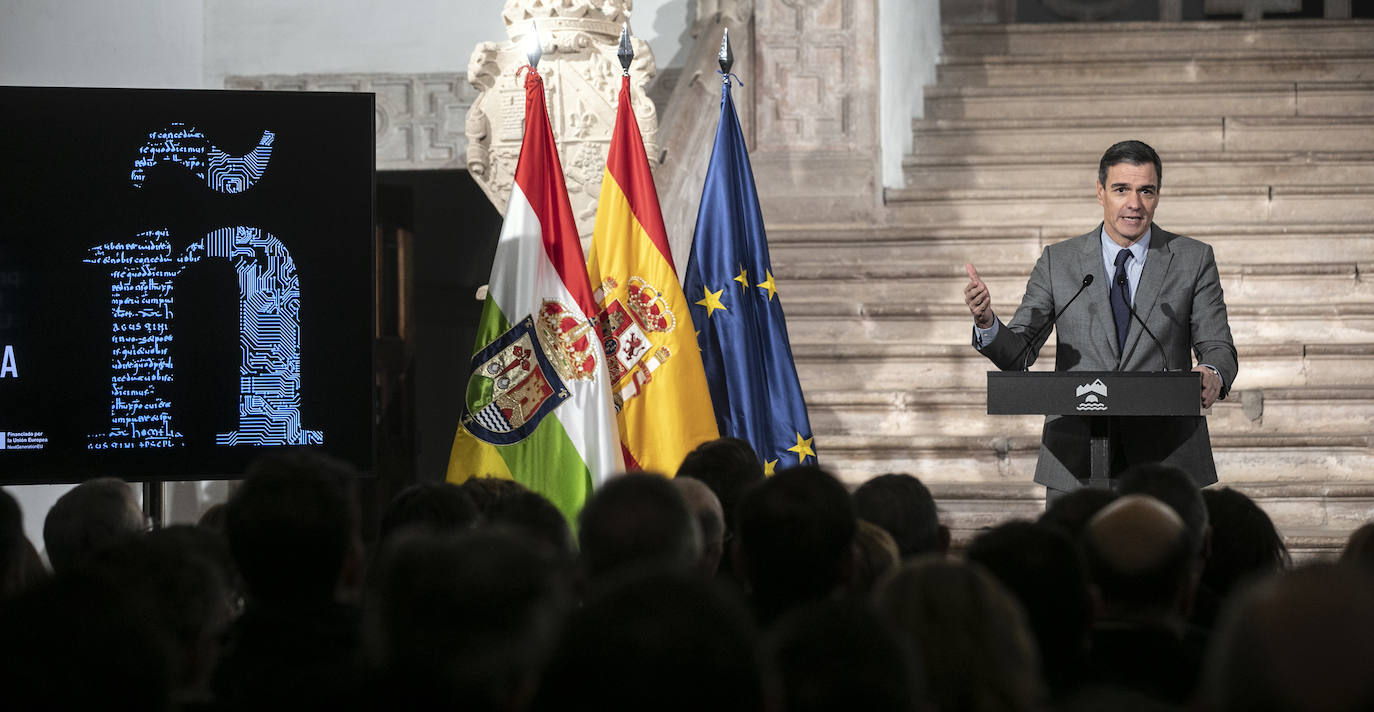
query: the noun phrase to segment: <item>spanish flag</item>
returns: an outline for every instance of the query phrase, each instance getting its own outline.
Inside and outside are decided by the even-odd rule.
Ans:
[[[672,475],[687,453],[699,444],[718,437],[712,405],[689,308],[681,288],[666,235],[652,175],[633,110],[628,76],[622,77],[617,116],[603,176],[594,231],[587,268],[599,310],[599,318],[626,466]]]
[[[611,403],[610,378],[595,321],[599,310],[594,299],[547,112],[542,77],[531,67],[525,78],[525,134],[479,326],[459,424],[451,451],[447,479],[456,482],[483,475],[511,478],[550,499],[572,521],[592,489],[624,467]]]

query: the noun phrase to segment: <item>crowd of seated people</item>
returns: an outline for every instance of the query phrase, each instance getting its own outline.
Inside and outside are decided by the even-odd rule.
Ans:
[[[1185,472],[1161,465],[1140,465],[1121,475],[1116,491],[1079,490],[1055,499],[1042,517],[988,526],[954,548],[932,491],[910,474],[882,474],[852,491],[820,466],[793,467],[768,478],[747,444],[728,438],[700,445],[671,479],[651,472],[618,475],[594,491],[574,524],[541,496],[510,480],[477,477],[460,484],[425,482],[403,489],[382,511],[375,527],[364,527],[356,497],[357,472],[308,449],[267,457],[254,464],[229,499],[195,524],[149,528],[128,484],[108,477],[84,482],[55,503],[42,530],[49,566],[25,535],[15,499],[0,489],[0,706],[18,710],[649,710],[896,710],[950,712],[1372,710],[1374,698],[1374,523],[1358,529],[1337,561],[1294,566],[1269,516],[1242,492],[1222,487],[1199,492]]]

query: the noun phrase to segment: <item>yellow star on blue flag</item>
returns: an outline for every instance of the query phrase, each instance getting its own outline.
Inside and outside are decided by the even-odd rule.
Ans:
[[[770,470],[779,463],[816,462],[814,439],[800,434],[812,432],[791,349],[782,304],[771,270],[766,234],[749,159],[730,91],[730,77],[724,77],[720,119],[705,180],[683,287],[688,294],[703,296],[691,309],[720,435],[747,440]],[[707,285],[727,285],[731,280],[741,284],[740,293],[731,292],[729,309]],[[749,276],[765,275],[765,280],[753,284]]]

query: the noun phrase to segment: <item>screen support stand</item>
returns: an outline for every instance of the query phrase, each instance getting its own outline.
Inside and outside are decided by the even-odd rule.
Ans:
[[[163,527],[164,501],[164,483],[160,481],[143,481],[143,508],[146,519],[155,530]]]
[[[1098,489],[1112,489],[1112,484],[1110,479],[1111,467],[1111,444],[1116,418],[1108,416],[1089,418],[1090,426],[1090,476],[1086,487]]]

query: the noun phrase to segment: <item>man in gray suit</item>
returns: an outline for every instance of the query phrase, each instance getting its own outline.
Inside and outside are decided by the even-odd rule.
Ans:
[[[1204,243],[1160,229],[1151,222],[1159,200],[1162,166],[1156,151],[1140,141],[1125,141],[1109,147],[1100,161],[1096,195],[1104,211],[1103,224],[1086,234],[1046,247],[1033,270],[1022,301],[1010,323],[1004,325],[994,313],[989,292],[973,265],[965,265],[969,278],[963,294],[974,319],[973,345],[1001,370],[1020,370],[1031,363],[1049,335],[1040,331],[1073,298],[1090,274],[1094,281],[1056,323],[1056,371],[1145,371],[1182,370],[1193,364],[1190,349],[1198,360],[1192,370],[1201,374],[1201,407],[1206,408],[1226,395],[1237,374],[1237,358],[1212,248]],[[1138,462],[1165,462],[1188,471],[1201,487],[1218,481],[1205,420],[1202,416],[1138,417],[1119,420],[1112,445],[1112,473]],[[1034,480],[1052,491],[1077,489],[1089,474],[1089,418],[1073,416],[1047,417]],[[1129,313],[1132,307],[1149,332]]]

